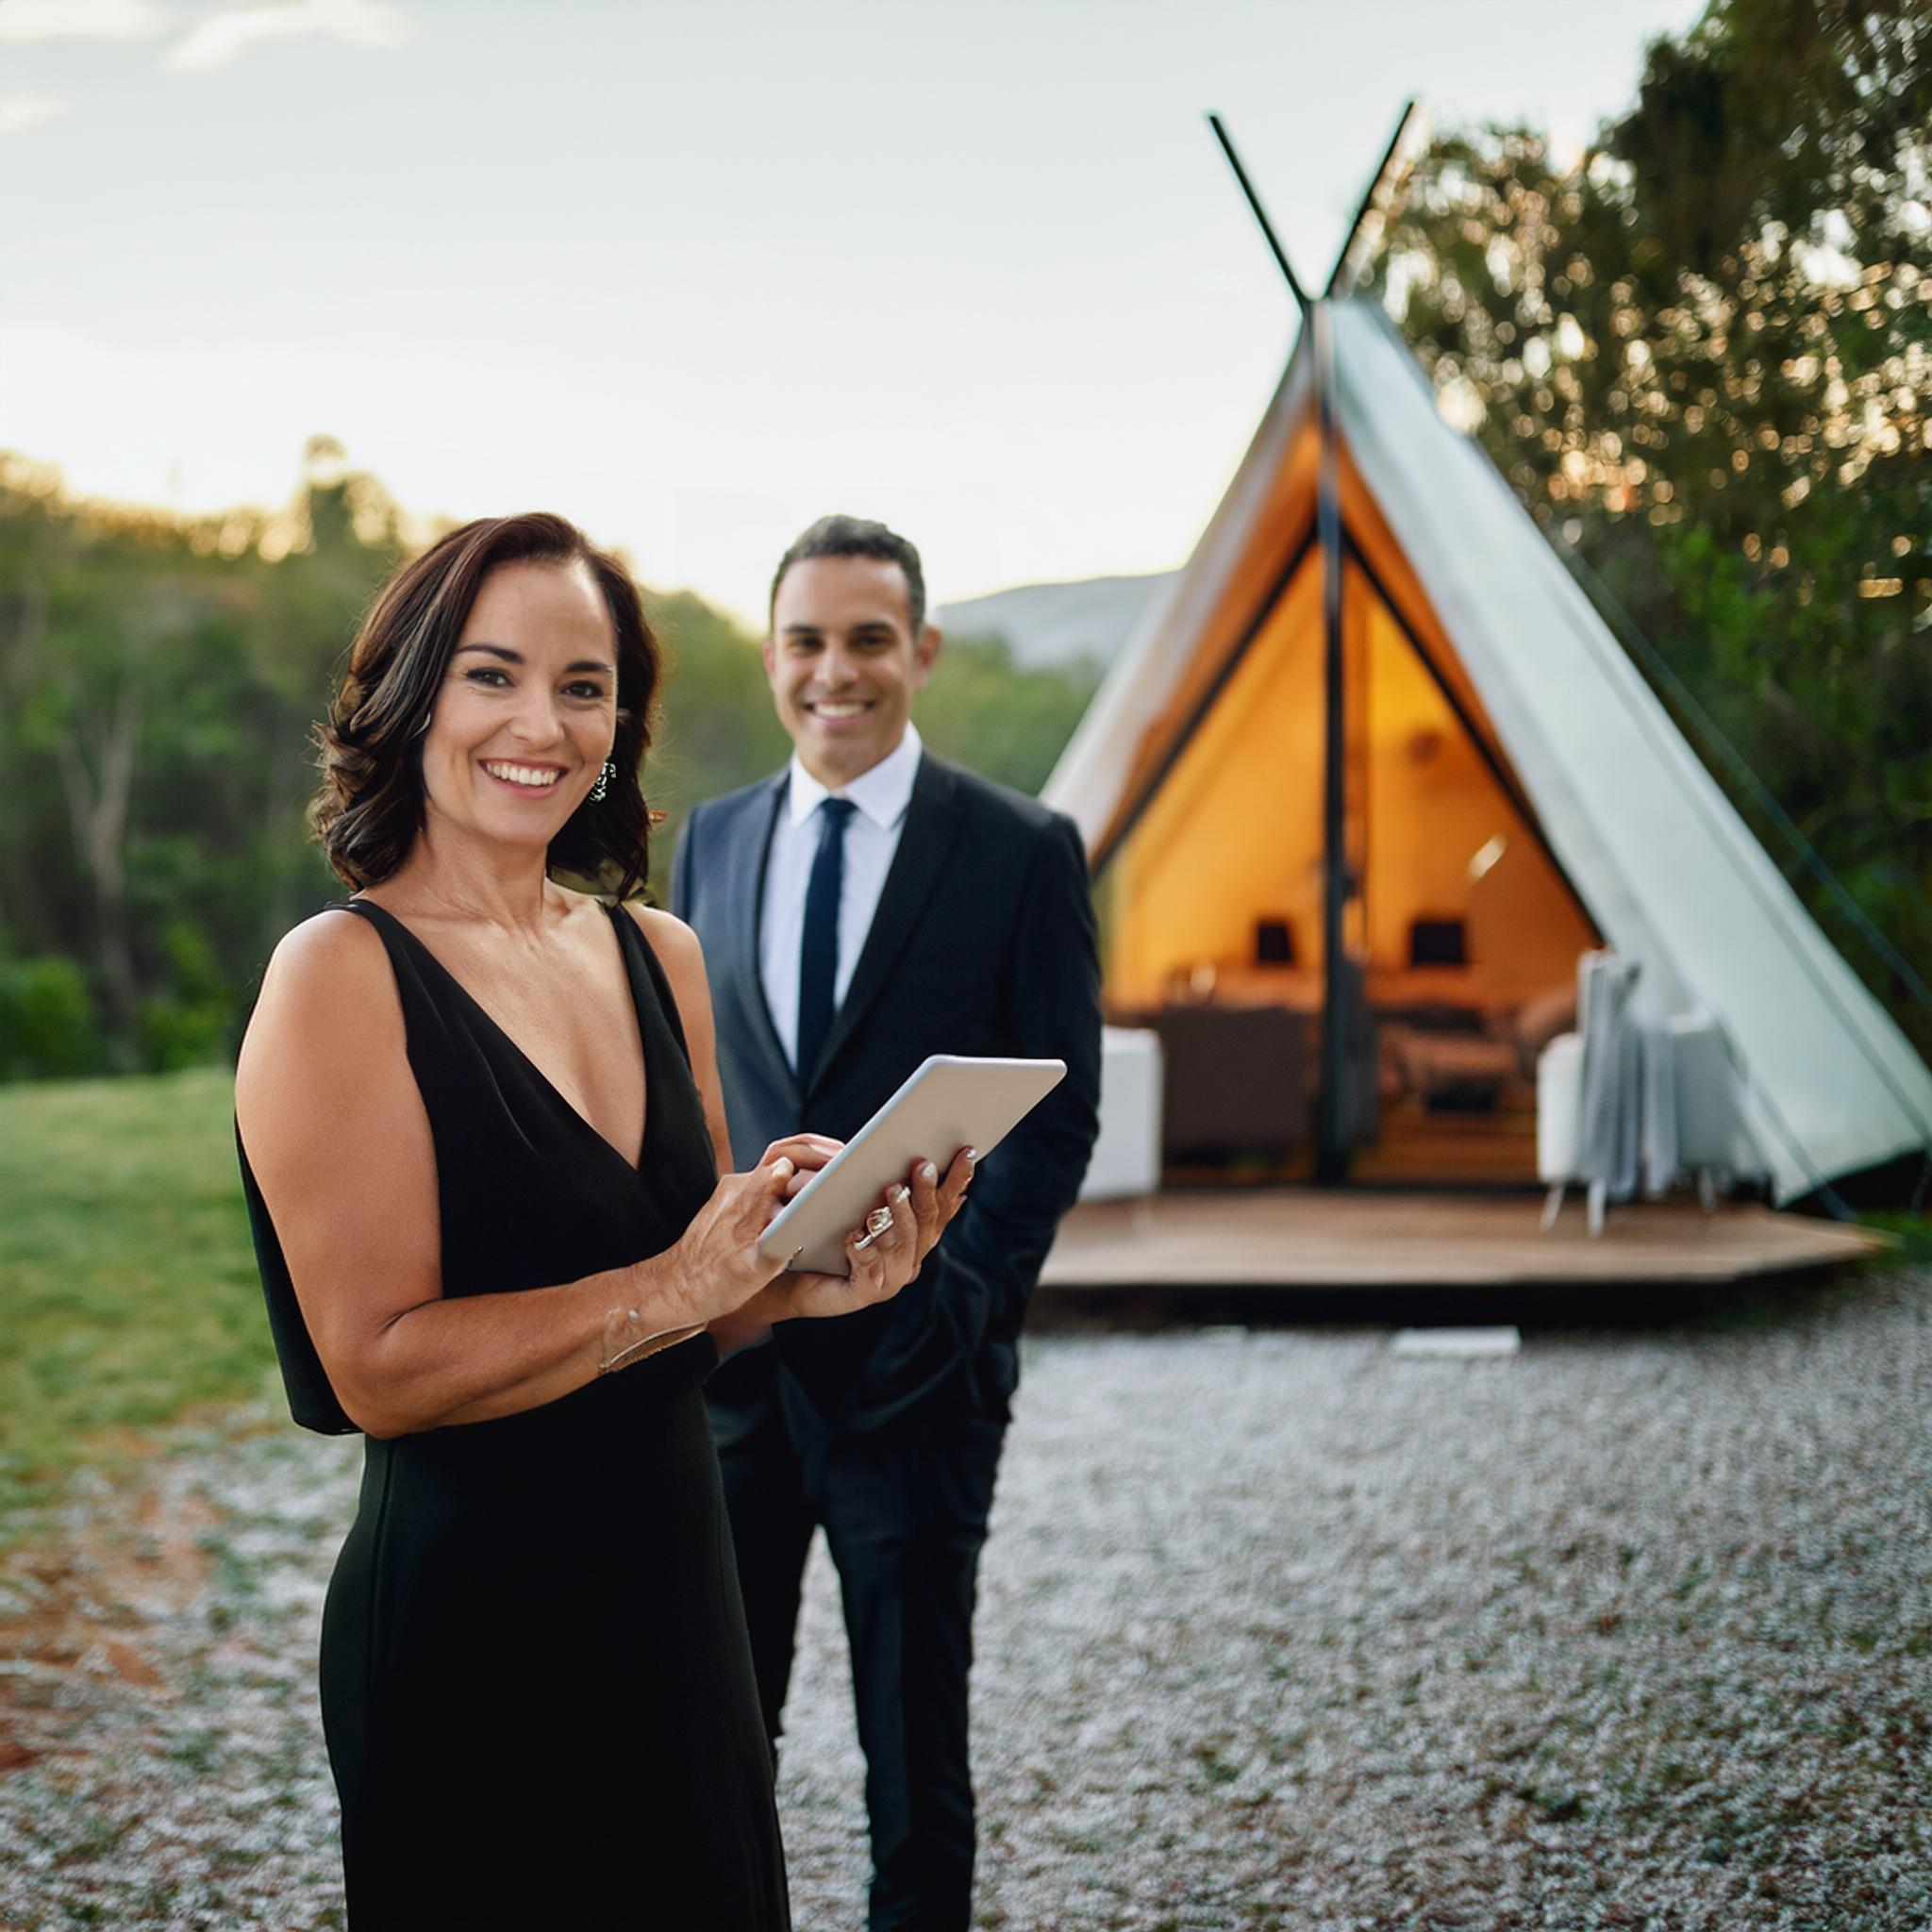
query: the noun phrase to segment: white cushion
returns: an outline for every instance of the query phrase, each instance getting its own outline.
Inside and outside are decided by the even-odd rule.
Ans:
[[[1728,1172],[1732,1166],[1740,1119],[1737,1079],[1721,1028],[1712,1016],[1700,1011],[1674,1017],[1667,1024],[1672,1039],[1676,1095],[1677,1158],[1680,1167],[1692,1170],[1711,1168]]]
[[[1537,1063],[1537,1153],[1539,1179],[1547,1186],[1574,1178],[1579,1148],[1583,1043],[1579,1033],[1559,1034],[1543,1051]]]
[[[1085,1200],[1135,1198],[1154,1192],[1159,1186],[1162,1100],[1162,1066],[1159,1038],[1151,1030],[1108,1027],[1103,1028],[1098,1134],[1079,1198]]]

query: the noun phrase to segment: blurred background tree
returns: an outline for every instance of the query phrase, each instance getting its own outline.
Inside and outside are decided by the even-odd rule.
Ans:
[[[338,446],[319,438],[307,452],[302,484],[286,510],[191,519],[67,500],[54,473],[16,458],[0,458],[0,776],[9,806],[0,824],[0,1077],[173,1067],[215,1058],[231,1043],[242,997],[263,957],[263,942],[328,894],[328,874],[302,835],[302,808],[314,781],[308,735],[335,663],[371,591],[403,552],[394,509],[374,480],[346,469]]]
[[[1537,519],[1580,556],[1690,695],[1690,707],[1665,677],[1660,691],[1824,927],[1927,1054],[1932,1018],[1824,887],[1794,859],[1757,795],[1712,754],[1691,707],[1707,712],[1909,965],[1932,978],[1932,7],[1911,0],[1717,0],[1690,35],[1652,46],[1635,107],[1574,164],[1558,162],[1534,129],[1499,127],[1441,138],[1424,159],[1378,260],[1379,289],[1437,383],[1445,409],[1477,434]]]
[[[320,437],[308,445],[299,489],[285,510],[193,519],[68,499],[51,469],[0,455],[0,785],[9,804],[0,819],[0,1080],[171,1068],[221,1059],[233,1049],[258,971],[278,935],[341,890],[307,834],[303,811],[315,784],[313,724],[365,605],[406,550],[397,509],[375,479],[350,467],[339,443]],[[692,803],[772,772],[790,751],[767,693],[757,640],[693,594],[646,595],[673,667],[647,790],[669,815],[654,840],[654,878],[664,882],[678,824]],[[950,641],[923,710],[935,747],[1024,789],[1038,789],[1092,691],[1094,668],[1020,670],[998,641]]]
[[[653,876],[668,891],[670,857],[682,818],[692,805],[768,774],[789,758],[791,745],[773,710],[758,640],[690,591],[646,596],[647,608],[669,661],[662,717],[648,774],[651,802],[667,815],[653,836]],[[1064,665],[1021,666],[1004,638],[947,637],[917,713],[921,735],[935,752],[1023,791],[1038,792],[1098,685],[1103,667],[1090,658]]]

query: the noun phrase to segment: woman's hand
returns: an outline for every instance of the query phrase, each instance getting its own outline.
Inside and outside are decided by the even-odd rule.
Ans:
[[[771,1143],[753,1171],[724,1175],[681,1239],[668,1250],[639,1266],[660,1276],[688,1311],[691,1325],[708,1324],[741,1308],[782,1271],[783,1263],[770,1261],[758,1252],[758,1241],[776,1213],[843,1144],[825,1137],[801,1134]]]
[[[844,1243],[850,1274],[784,1274],[771,1283],[759,1302],[771,1320],[830,1317],[847,1313],[895,1296],[913,1278],[963,1202],[977,1159],[974,1149],[959,1149],[941,1181],[931,1160],[916,1163],[906,1183],[891,1188],[865,1224],[853,1230]]]

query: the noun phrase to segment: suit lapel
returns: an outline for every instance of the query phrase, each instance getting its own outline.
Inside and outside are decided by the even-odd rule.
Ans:
[[[776,1033],[764,992],[758,954],[764,881],[774,825],[788,788],[784,773],[751,798],[739,817],[732,844],[724,860],[725,874],[732,882],[733,969],[739,980],[741,996],[757,1030],[759,1047],[794,1091],[799,1085]]]
[[[843,1003],[838,1011],[808,1089],[817,1084],[885,987],[892,968],[919,921],[959,829],[962,815],[951,772],[928,754],[922,757],[900,840]]]

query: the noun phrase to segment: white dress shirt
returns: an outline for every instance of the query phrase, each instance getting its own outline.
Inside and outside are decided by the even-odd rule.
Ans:
[[[920,736],[908,719],[903,739],[890,755],[835,794],[809,774],[794,754],[789,771],[789,794],[779,809],[765,870],[759,925],[759,970],[765,999],[788,1062],[796,1062],[801,959],[808,883],[821,836],[820,803],[829,795],[844,797],[856,808],[844,830],[833,1012],[842,1006],[901,836],[922,753]]]

